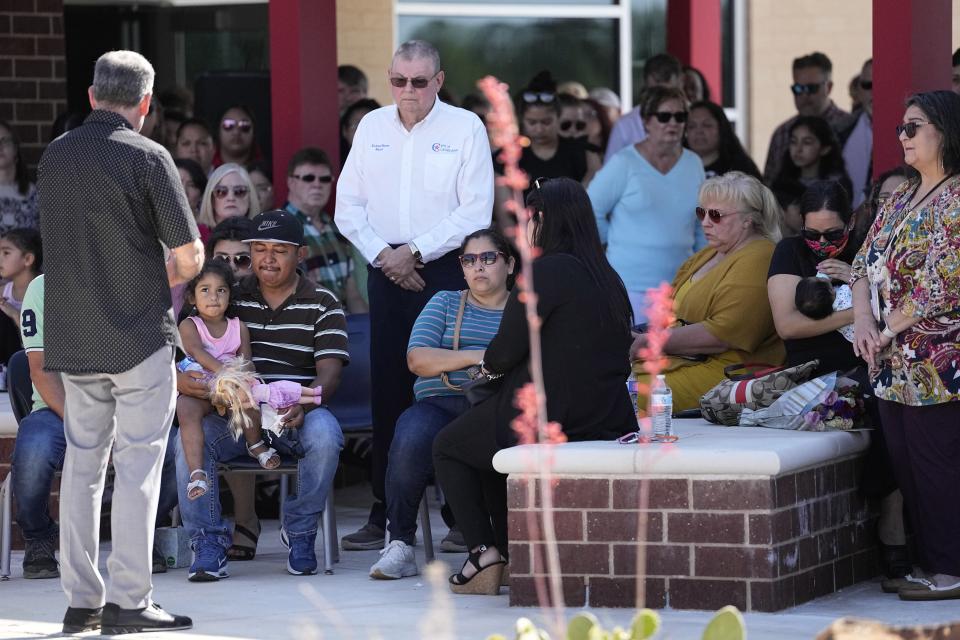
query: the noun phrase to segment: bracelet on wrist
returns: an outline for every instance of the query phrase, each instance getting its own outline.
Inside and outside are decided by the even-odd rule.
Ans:
[[[884,326],[881,331],[882,335],[883,335],[891,339],[895,339],[898,334],[891,330],[889,326]]]

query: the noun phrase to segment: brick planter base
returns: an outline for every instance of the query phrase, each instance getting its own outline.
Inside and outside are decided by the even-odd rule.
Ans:
[[[650,477],[646,535],[638,536],[640,477],[559,477],[554,493],[555,519],[567,604],[574,606],[631,607],[635,605],[636,553],[646,547],[646,607],[714,610],[730,603],[745,611],[777,611],[827,594],[876,575],[875,518],[856,492],[860,456],[853,456],[776,477]],[[539,499],[529,500],[526,476],[511,475],[508,483],[511,569],[510,605],[537,605],[534,574],[544,574],[541,537],[531,535],[528,518],[533,514],[541,530]],[[535,551],[541,556],[534,569],[531,558]]]

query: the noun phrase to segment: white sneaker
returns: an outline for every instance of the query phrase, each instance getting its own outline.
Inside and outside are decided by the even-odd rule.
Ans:
[[[413,548],[400,540],[392,540],[380,553],[380,558],[371,568],[369,574],[371,578],[393,580],[418,575],[419,571],[416,562]]]

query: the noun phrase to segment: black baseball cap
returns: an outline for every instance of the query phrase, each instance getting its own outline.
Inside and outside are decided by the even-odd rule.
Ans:
[[[302,223],[291,213],[281,209],[277,209],[261,213],[252,219],[252,229],[247,239],[242,241],[246,243],[257,242],[267,242],[289,244],[300,246],[304,244],[304,233]]]

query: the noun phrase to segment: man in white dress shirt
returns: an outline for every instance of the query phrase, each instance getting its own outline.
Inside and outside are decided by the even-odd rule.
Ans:
[[[338,183],[335,219],[339,228],[369,262],[368,294],[370,302],[373,424],[372,481],[376,501],[367,524],[357,532],[343,537],[343,549],[377,549],[383,547],[386,520],[384,484],[388,453],[397,419],[413,400],[414,375],[407,369],[406,350],[413,324],[426,303],[438,291],[466,288],[457,254],[464,236],[490,225],[493,205],[494,173],[485,124],[472,112],[447,105],[436,98],[444,80],[437,49],[428,42],[413,40],[400,45],[387,72],[395,104],[370,112],[361,121]]]

